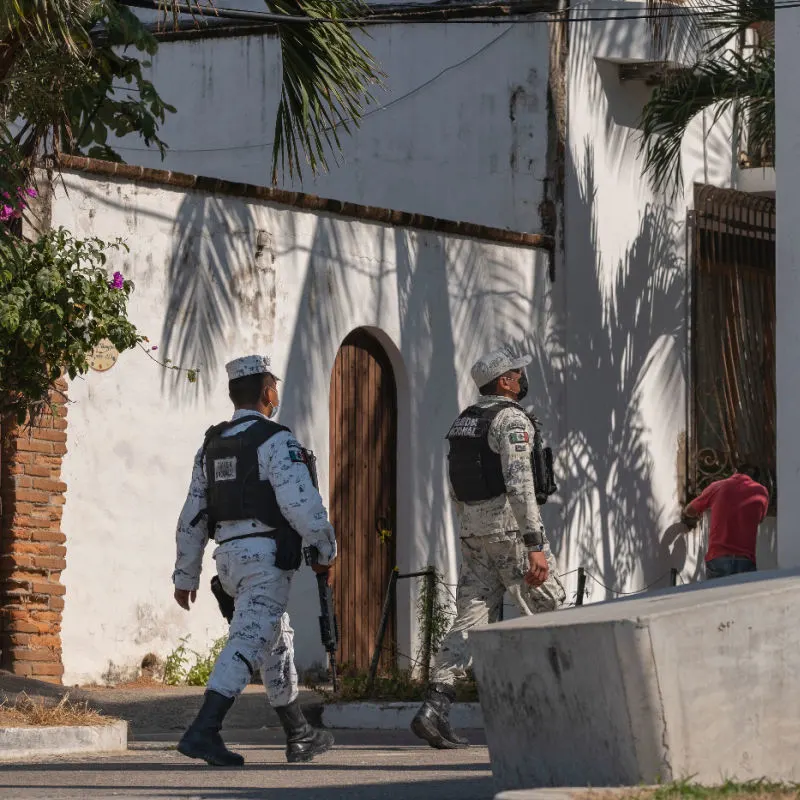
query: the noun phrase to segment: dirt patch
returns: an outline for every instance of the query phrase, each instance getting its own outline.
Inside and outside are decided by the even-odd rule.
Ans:
[[[67,694],[57,702],[46,698],[32,698],[23,692],[12,701],[0,701],[0,727],[38,727],[107,725],[117,721],[113,718],[104,716],[97,711],[90,708],[86,702],[72,702]]]
[[[113,684],[114,685],[98,684],[88,684],[80,686],[81,690],[95,691],[100,690],[136,690],[157,691],[162,690],[169,691],[175,689],[176,687],[166,684],[162,681],[146,677],[141,677],[137,679]]]

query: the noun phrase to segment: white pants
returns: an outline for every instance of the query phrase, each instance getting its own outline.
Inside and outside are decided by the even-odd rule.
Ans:
[[[284,706],[295,700],[298,693],[297,673],[294,665],[293,634],[286,611],[293,572],[275,568],[275,540],[264,537],[250,537],[220,544],[213,554],[223,589],[233,597],[235,608],[227,642],[214,667],[207,688],[228,697],[237,697],[249,683],[254,670],[259,669],[271,706]]]

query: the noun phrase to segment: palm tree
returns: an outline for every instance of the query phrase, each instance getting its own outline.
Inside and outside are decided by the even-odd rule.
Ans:
[[[3,0],[0,8],[0,150],[6,153],[16,151],[24,162],[49,151],[83,152],[105,158],[120,159],[106,141],[109,132],[119,136],[134,132],[164,152],[165,144],[158,136],[158,126],[172,108],[159,97],[155,87],[142,76],[143,62],[125,52],[128,46],[152,55],[157,47],[156,40],[127,6],[129,0]],[[278,22],[283,68],[282,93],[277,115],[272,164],[272,180],[276,182],[279,169],[302,178],[303,155],[313,174],[328,168],[328,156],[339,148],[339,129],[347,132],[358,123],[366,105],[371,102],[370,87],[379,84],[382,77],[371,55],[352,35],[360,28],[341,21],[365,15],[361,0],[266,0],[267,9],[277,15],[323,19],[318,23]],[[187,4],[177,0],[158,0],[158,6],[177,22]],[[188,0],[189,9],[213,14],[213,8]],[[11,125],[19,119],[23,123],[11,132]],[[119,84],[131,86],[119,93]]]
[[[760,153],[763,159],[771,160],[774,151],[775,129],[774,94],[774,40],[762,41],[745,56],[740,45],[747,31],[763,23],[774,22],[774,0],[716,0],[713,7],[696,6],[692,22],[696,35],[690,38],[699,53],[691,66],[672,70],[645,105],[641,117],[642,139],[639,152],[644,158],[643,173],[647,175],[655,192],[664,192],[674,198],[683,187],[681,145],[688,126],[700,112],[713,109],[712,127],[726,114],[733,112],[736,129],[746,123],[748,134],[748,147],[751,153]]]

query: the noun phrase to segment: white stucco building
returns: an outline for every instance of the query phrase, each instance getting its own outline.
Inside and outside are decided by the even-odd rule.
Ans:
[[[269,31],[168,35],[152,62],[152,79],[165,99],[178,107],[161,132],[171,147],[165,160],[126,141],[118,149],[129,164],[170,171],[121,170],[96,162],[70,161],[52,201],[52,221],[83,235],[125,238],[131,251],[112,265],[137,283],[130,316],[166,358],[202,371],[197,387],[157,367],[140,350],[123,354],[113,369],[73,382],[64,475],[68,488],[63,527],[68,542],[62,652],[68,681],[97,680],[105,670],[134,667],[149,650],[164,655],[187,633],[198,649],[225,630],[208,590],[188,616],[170,598],[174,523],[185,494],[191,460],[206,428],[229,414],[223,363],[248,351],[268,351],[283,379],[280,421],[291,426],[319,457],[321,488],[346,546],[337,585],[349,645],[360,660],[370,651],[388,569],[413,570],[435,563],[453,583],[458,569],[457,540],[446,490],[444,436],[453,417],[473,396],[468,367],[484,351],[505,341],[534,353],[530,400],[558,457],[559,494],[543,508],[545,522],[571,600],[579,565],[590,572],[590,601],[668,583],[671,567],[687,582],[701,575],[703,531],[685,536],[675,525],[692,476],[696,421],[692,396],[692,294],[698,261],[692,250],[695,185],[738,186],[729,122],[698,118],[683,143],[685,194],[672,203],[654,195],[640,173],[637,120],[652,87],[623,67],[653,63],[648,22],[629,13],[642,5],[623,1],[599,16],[587,5],[572,6],[568,47],[561,27],[538,15],[465,24],[372,25],[369,45],[387,75],[387,91],[352,138],[345,138],[341,164],[301,189],[338,202],[253,188],[266,182],[280,77],[278,42]],[[299,666],[321,660],[314,582],[301,573],[291,601]],[[415,582],[401,583],[391,635],[401,656],[416,653]],[[775,564],[774,525],[767,523],[761,543],[762,567]],[[112,573],[115,602],[97,603]],[[213,570],[209,555],[203,589]]]

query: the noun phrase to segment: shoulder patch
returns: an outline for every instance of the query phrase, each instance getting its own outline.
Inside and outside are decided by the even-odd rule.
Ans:
[[[529,435],[527,431],[511,431],[508,436],[509,442],[513,444],[524,444],[529,442]]]
[[[293,447],[289,447],[289,457],[292,462],[302,463],[306,463],[306,459],[302,451],[302,450]]]

